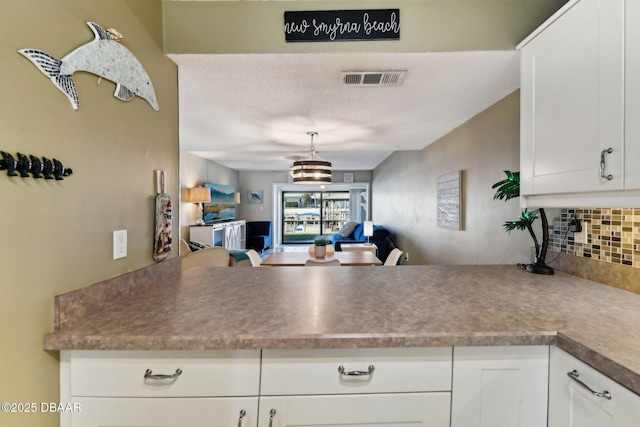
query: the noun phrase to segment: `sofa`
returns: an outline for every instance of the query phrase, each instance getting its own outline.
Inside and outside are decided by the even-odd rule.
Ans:
[[[255,250],[259,253],[261,253],[272,245],[272,221],[250,221],[246,223],[246,248]]]
[[[363,243],[367,241],[367,237],[364,234],[364,223],[358,223],[348,222],[342,227],[340,231],[332,236],[332,242],[336,251],[341,251],[341,245],[344,243]],[[384,263],[391,251],[396,247],[393,239],[389,231],[381,225],[373,225],[373,235],[369,239],[370,242],[375,244],[378,248],[378,252],[377,257]]]

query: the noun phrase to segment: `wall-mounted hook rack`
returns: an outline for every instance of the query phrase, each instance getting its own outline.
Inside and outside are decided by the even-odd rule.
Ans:
[[[64,167],[61,161],[54,158],[52,161],[46,157],[42,157],[42,162],[39,158],[32,155],[27,156],[20,153],[16,153],[17,161],[12,154],[0,150],[2,158],[0,161],[0,170],[7,170],[7,176],[19,176],[23,178],[31,177],[38,178],[61,180],[73,173],[72,169]]]

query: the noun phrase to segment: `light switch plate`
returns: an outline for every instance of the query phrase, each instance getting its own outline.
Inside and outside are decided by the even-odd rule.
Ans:
[[[113,258],[114,260],[126,257],[127,255],[127,230],[117,230],[113,232]]]

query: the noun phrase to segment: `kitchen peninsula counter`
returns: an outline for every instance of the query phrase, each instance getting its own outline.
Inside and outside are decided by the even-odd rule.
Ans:
[[[56,329],[44,338],[44,348],[50,350],[198,350],[223,349],[282,349],[392,347],[557,345],[640,395],[640,295],[561,273],[551,276],[529,274],[514,266],[402,266],[397,268],[375,267],[303,268],[297,267],[266,268],[196,268],[163,281],[156,275],[143,273],[137,280],[150,281],[125,295],[92,297],[91,293],[101,291],[95,286],[56,297]],[[102,305],[96,310],[95,303],[99,298]]]

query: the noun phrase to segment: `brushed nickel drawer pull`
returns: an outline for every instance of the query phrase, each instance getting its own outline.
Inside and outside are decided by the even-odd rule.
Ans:
[[[180,376],[182,374],[182,370],[179,368],[177,369],[176,369],[175,373],[171,375],[167,374],[152,374],[152,370],[148,368],[145,372],[144,377],[145,379],[154,380],[173,380]]]
[[[612,153],[613,149],[609,148],[605,150],[604,149],[601,153],[600,166],[600,172],[601,178],[608,180],[612,180],[613,176],[609,174],[610,175],[606,175],[605,172],[606,163],[605,162],[605,154],[609,154]]]
[[[272,408],[270,411],[269,427],[273,427],[273,419],[276,413],[276,410]]]
[[[345,371],[345,370],[344,366],[339,366],[337,371],[341,374],[339,375],[350,376],[368,376],[372,375],[375,369],[374,365],[370,365],[367,371]]]
[[[585,384],[585,383],[578,379],[579,378],[579,374],[577,370],[574,370],[567,373],[568,376],[579,384],[586,389],[595,396],[598,397],[602,397],[611,400],[612,396],[610,392],[605,390],[603,392],[599,392],[595,391]]]
[[[246,411],[243,409],[242,409],[239,414],[238,427],[241,427],[242,425],[242,421],[245,415],[246,415]]]

